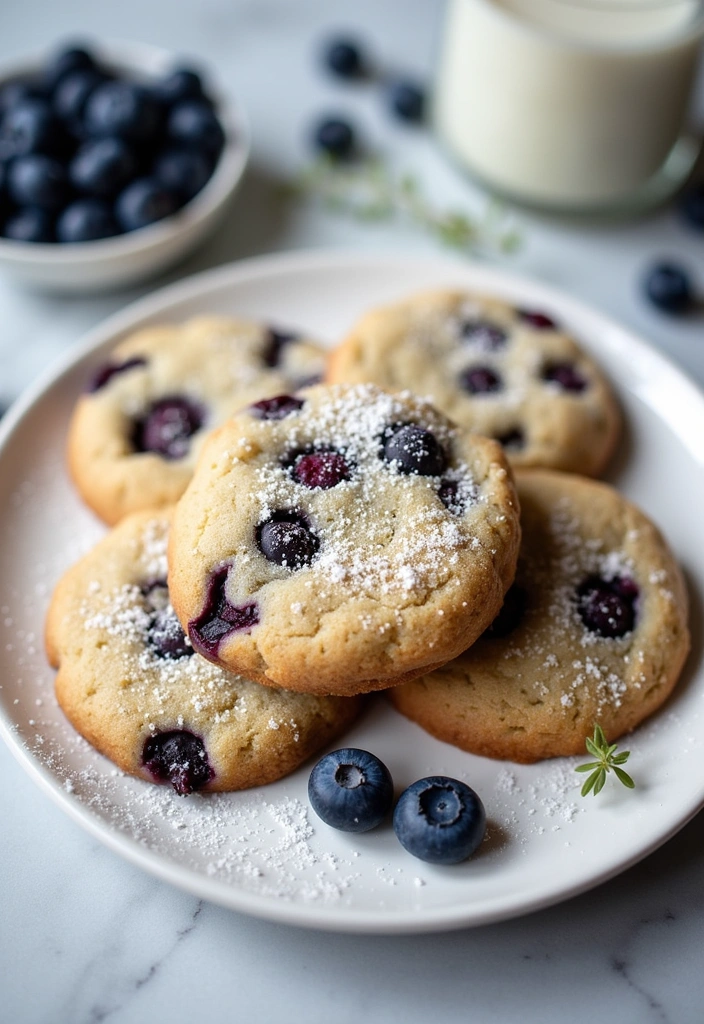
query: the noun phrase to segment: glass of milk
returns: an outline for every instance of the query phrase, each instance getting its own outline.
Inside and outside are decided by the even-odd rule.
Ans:
[[[662,200],[684,180],[695,161],[700,145],[686,135],[686,124],[704,26],[704,0],[449,0],[436,84],[433,119],[439,136],[466,167],[498,192],[529,204],[574,211],[602,211],[634,209]]]

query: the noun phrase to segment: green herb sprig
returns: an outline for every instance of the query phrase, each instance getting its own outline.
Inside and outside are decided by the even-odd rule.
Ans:
[[[506,224],[504,211],[498,203],[490,202],[482,216],[477,217],[460,210],[439,210],[429,202],[417,177],[409,173],[395,174],[381,159],[369,159],[347,163],[321,156],[301,172],[290,186],[295,193],[308,195],[321,201],[326,209],[346,215],[360,222],[387,221],[400,218],[416,224],[446,246],[469,253],[491,250],[506,254],[514,252],[522,242],[516,229]]]
[[[591,772],[582,786],[581,795],[586,797],[591,791],[595,796],[600,792],[605,783],[608,772],[613,771],[622,784],[632,790],[635,786],[634,780],[620,767],[626,762],[630,755],[630,751],[626,751],[616,754],[617,744],[609,744],[601,727],[595,723],[593,738],[586,737],[586,748],[597,760],[576,767],[576,772]]]

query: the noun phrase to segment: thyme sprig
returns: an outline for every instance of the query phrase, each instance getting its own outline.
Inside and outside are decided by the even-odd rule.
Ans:
[[[595,796],[600,792],[605,783],[608,772],[613,771],[622,784],[632,790],[635,786],[634,780],[620,767],[626,762],[630,755],[630,751],[626,751],[616,754],[617,744],[609,744],[601,727],[595,723],[593,738],[587,737],[585,743],[588,752],[594,756],[596,760],[576,767],[576,772],[590,772],[581,789],[581,796],[587,796],[591,791]]]
[[[446,246],[469,253],[491,250],[506,254],[514,252],[522,242],[516,228],[506,224],[505,210],[496,202],[492,200],[479,218],[465,211],[453,209],[437,209],[428,199],[418,177],[409,173],[395,174],[385,162],[377,158],[347,163],[321,156],[302,171],[292,183],[293,191],[316,198],[329,210],[346,215],[360,222],[374,222],[404,219],[418,226]]]

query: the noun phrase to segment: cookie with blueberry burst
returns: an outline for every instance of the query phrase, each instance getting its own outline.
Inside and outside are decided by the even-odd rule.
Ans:
[[[418,294],[403,302],[366,313],[330,357],[326,381],[335,382],[371,381],[391,390],[406,388],[428,396],[435,405],[460,425],[500,441],[512,465],[551,468],[594,476],[601,475],[620,435],[620,413],[614,394],[602,371],[552,315],[540,310],[516,306],[498,299],[448,290]]]
[[[72,477],[84,501],[110,526],[125,515],[142,509],[168,507],[180,497],[189,481],[205,436],[246,403],[296,388],[320,378],[327,355],[316,343],[295,332],[258,322],[202,316],[185,323],[144,328],[123,341],[94,368],[74,412],[69,432],[68,455]]]
[[[681,572],[662,535],[643,513],[608,485],[571,475],[539,470],[524,470],[516,472],[523,536],[516,578],[496,619],[474,646],[450,664],[391,692],[395,707],[435,736],[472,753],[524,763],[553,756],[584,753],[584,741],[598,723],[611,743],[660,708],[675,686],[689,649],[687,594]]]
[[[128,517],[61,578],[51,601],[46,628],[46,645],[50,663],[57,668],[56,693],[60,706],[79,733],[124,771],[151,782],[171,784],[178,793],[238,790],[264,784],[287,775],[341,733],[356,717],[360,703],[356,698],[317,697],[264,687],[217,667],[196,653],[174,614],[169,598],[166,555],[170,513],[142,512]]]
[[[176,509],[170,549],[170,580],[174,607],[195,648],[207,658],[266,684],[314,693],[351,694],[389,687],[451,659],[473,642],[493,618],[514,575],[519,541],[518,508],[510,469],[499,444],[457,428],[428,403],[407,393],[392,395],[370,384],[354,386],[319,386],[255,403],[235,416],[208,441],[192,481]]]

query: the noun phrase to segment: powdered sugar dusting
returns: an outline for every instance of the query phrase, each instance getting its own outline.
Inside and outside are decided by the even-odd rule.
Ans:
[[[541,701],[557,690],[558,709],[570,719],[582,704],[594,705],[597,714],[609,707],[619,708],[629,687],[638,688],[646,678],[635,664],[639,652],[633,649],[633,635],[629,633],[620,638],[608,639],[586,628],[579,614],[577,602],[577,588],[587,577],[596,576],[608,581],[618,577],[637,578],[634,560],[622,550],[606,549],[601,540],[585,539],[582,526],[569,498],[565,496],[556,502],[549,515],[545,544],[522,549],[518,575],[535,602],[541,601],[548,618],[548,626],[540,630],[534,628],[530,635],[522,632],[520,642],[509,635],[504,652],[504,658],[517,662],[530,658],[541,665],[534,678],[526,678],[522,685],[529,686]]]
[[[225,721],[235,712],[246,713],[246,703],[238,699],[229,707],[223,708],[221,689],[231,687],[237,678],[198,656],[171,659],[158,656],[148,643],[148,632],[157,608],[178,624],[165,586],[153,585],[148,590],[136,584],[125,584],[104,593],[101,586],[90,585],[89,593],[80,610],[86,631],[98,630],[121,641],[112,649],[113,657],[122,659],[125,673],[132,683],[129,692],[130,701],[137,701],[143,715],[150,720],[152,731],[156,729],[156,721],[164,717],[173,718],[173,695],[175,687],[184,686],[190,707],[183,710],[201,712],[211,709],[214,721]],[[154,519],[146,524],[137,542],[138,570],[145,581],[158,584],[166,579],[167,525],[165,519]],[[125,713],[126,707],[117,705],[116,713]]]
[[[354,388],[331,390],[331,398],[315,408],[271,425],[273,456],[256,470],[259,523],[266,521],[281,508],[298,508],[301,502],[301,486],[292,476],[285,463],[285,454],[301,450],[330,449],[343,453],[353,475],[335,487],[346,503],[338,502],[335,517],[325,515],[325,542],[313,565],[316,572],[333,583],[344,583],[365,594],[428,590],[447,578],[448,568],[457,564],[458,552],[471,544],[471,520],[479,501],[479,491],[467,466],[452,457],[454,430],[425,403],[406,392],[394,397],[364,384]],[[457,488],[453,506],[446,509],[437,498],[440,477],[403,474],[395,463],[380,458],[383,435],[394,424],[412,422],[428,426],[450,457],[450,463],[442,478]]]
[[[584,805],[577,802],[582,781],[574,769],[577,763],[575,759],[563,759],[536,766],[528,783],[519,781],[517,770],[503,769],[496,778],[497,816],[502,825],[518,836],[521,845],[525,846],[531,836],[541,836],[551,832],[558,832],[566,825],[572,825],[584,809]]]

